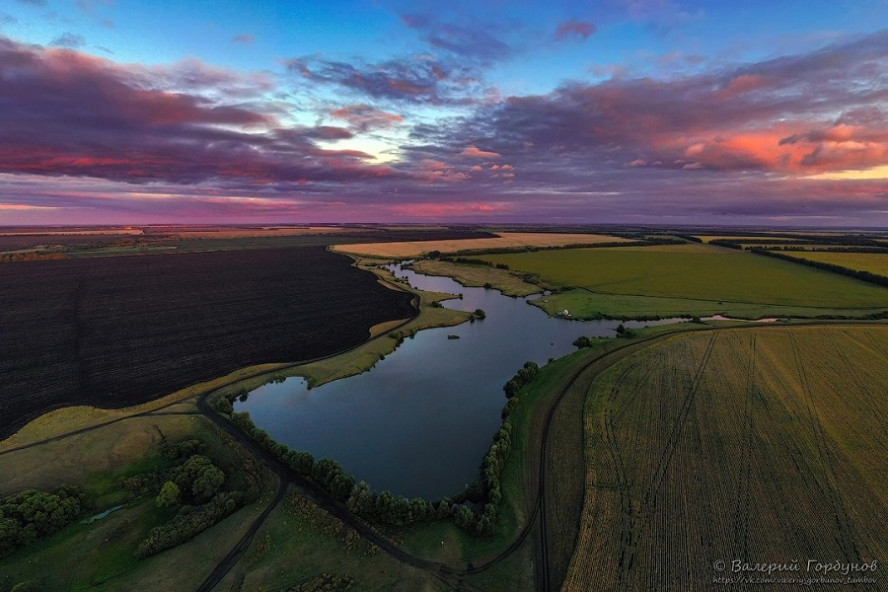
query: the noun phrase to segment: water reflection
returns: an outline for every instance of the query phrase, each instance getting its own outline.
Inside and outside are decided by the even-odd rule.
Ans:
[[[297,377],[256,388],[246,402],[235,402],[236,409],[249,411],[255,423],[278,441],[313,454],[317,458],[329,457],[336,460],[357,479],[367,481],[376,492],[387,489],[397,494],[435,499],[455,494],[477,478],[480,461],[500,423],[500,411],[505,401],[502,385],[529,359],[541,364],[576,350],[572,343],[578,336],[612,336],[619,321],[581,321],[553,318],[521,298],[504,297],[499,291],[464,287],[449,278],[426,276],[396,267],[397,274],[408,279],[410,284],[423,290],[461,294],[464,298],[445,301],[444,306],[465,311],[485,310],[486,319],[458,326],[422,331],[404,343],[369,372],[308,390],[304,380]],[[654,323],[625,322],[626,327],[638,327]]]

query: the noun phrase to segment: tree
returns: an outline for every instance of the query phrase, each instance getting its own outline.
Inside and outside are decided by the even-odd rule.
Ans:
[[[371,518],[376,514],[375,499],[372,490],[366,482],[361,481],[353,487],[346,504],[350,511],[366,518]]]
[[[464,505],[461,504],[456,506],[454,513],[454,521],[457,526],[465,530],[469,530],[472,526],[475,520],[475,516],[471,509]]]
[[[166,481],[161,488],[160,493],[156,496],[155,501],[157,507],[161,508],[173,506],[178,503],[180,491],[178,486],[173,481]]]
[[[218,493],[225,478],[224,473],[214,465],[210,459],[201,455],[193,455],[182,465],[171,471],[170,478],[179,488],[181,492],[185,492],[193,496],[197,502],[203,503]]]
[[[231,401],[226,397],[220,397],[216,403],[216,409],[221,413],[226,415],[230,415],[233,411],[233,406]]]

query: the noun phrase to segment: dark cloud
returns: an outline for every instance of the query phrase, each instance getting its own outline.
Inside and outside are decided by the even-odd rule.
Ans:
[[[543,169],[555,161],[577,170],[621,169],[640,165],[698,173],[700,169],[756,171],[798,174],[875,166],[888,161],[888,122],[880,116],[888,94],[888,71],[884,66],[888,53],[888,31],[847,44],[827,48],[807,55],[787,57],[665,81],[646,79],[617,79],[595,84],[570,83],[547,95],[510,98],[501,104],[480,110],[452,135],[445,149],[457,153],[467,145],[483,145],[507,158],[529,161],[527,165]]]
[[[473,102],[481,87],[472,69],[443,62],[428,56],[414,56],[404,60],[393,60],[376,64],[354,63],[327,60],[317,57],[305,57],[286,60],[285,65],[290,72],[300,75],[306,83],[315,84],[320,83],[342,86],[358,94],[377,99],[432,104],[464,104]]]
[[[17,19],[10,15],[0,11],[0,26],[7,25],[15,24],[18,22]]]
[[[585,41],[596,31],[596,27],[593,23],[571,19],[560,24],[557,28],[554,34],[555,41],[562,41],[571,37]]]
[[[274,117],[261,110],[214,101],[203,95],[161,89],[179,68],[158,68],[152,81],[150,68],[138,71],[74,51],[28,47],[0,38],[0,157],[0,172],[34,175],[88,177],[133,183],[158,182],[177,184],[213,183],[222,185],[273,186],[279,188],[311,182],[330,183],[381,178],[393,174],[388,168],[364,164],[373,157],[356,150],[326,150],[315,142],[352,138],[352,132],[340,127],[281,127]],[[206,91],[213,76],[200,76],[189,83]],[[191,72],[220,72],[192,65]],[[233,84],[229,76],[220,76],[221,84]]]
[[[232,40],[233,43],[241,43],[248,44],[253,43],[255,39],[253,35],[245,33],[243,34],[239,34],[233,37]]]
[[[292,113],[263,99],[277,88],[274,79],[215,68],[194,60],[162,67],[122,66],[74,51],[29,47],[0,38],[0,173],[5,195],[1,204],[28,193],[8,181],[66,175],[64,188],[84,182],[106,183],[110,195],[116,182],[139,183],[139,191],[189,195],[181,200],[145,200],[133,208],[178,208],[194,196],[194,211],[267,216],[323,215],[327,220],[364,219],[445,219],[538,220],[580,222],[814,223],[833,220],[885,224],[888,206],[885,180],[832,180],[820,174],[867,168],[888,163],[888,31],[807,53],[658,79],[621,77],[598,83],[570,82],[547,94],[478,101],[477,68],[448,59],[418,56],[402,61],[345,63],[310,56],[287,62],[301,85],[334,85],[343,102],[322,110],[320,120],[334,125],[285,126]],[[409,138],[398,149],[399,161],[380,166],[355,140],[395,126]],[[464,105],[461,117],[413,120],[416,105]],[[21,207],[94,203],[79,194],[20,201]]]
[[[502,24],[492,24],[479,22],[459,23],[440,19],[437,15],[430,13],[422,14],[415,13],[402,15],[402,20],[406,26],[417,31],[425,42],[436,48],[466,59],[488,63],[505,59],[512,56],[514,51],[510,45],[500,38],[499,34]]]
[[[66,32],[53,40],[50,44],[51,46],[75,49],[82,47],[85,43],[85,38],[81,35]]]

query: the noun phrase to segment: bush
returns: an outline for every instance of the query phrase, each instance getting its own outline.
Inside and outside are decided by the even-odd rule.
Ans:
[[[238,492],[218,493],[207,503],[197,507],[183,506],[172,520],[161,526],[152,529],[146,538],[139,544],[134,553],[136,558],[143,559],[154,555],[164,550],[172,548],[191,539],[219,522],[225,517],[237,510],[243,504],[243,496]]]
[[[593,345],[593,341],[588,337],[582,336],[573,341],[573,345],[579,348],[591,347]]]
[[[173,506],[178,503],[180,491],[178,486],[173,481],[166,481],[162,487],[160,493],[156,496],[155,501],[157,507],[161,508]]]
[[[179,491],[198,503],[202,503],[208,500],[218,493],[225,479],[224,473],[212,463],[210,459],[201,455],[193,455],[182,465],[173,469],[170,473],[170,479],[179,487]]]

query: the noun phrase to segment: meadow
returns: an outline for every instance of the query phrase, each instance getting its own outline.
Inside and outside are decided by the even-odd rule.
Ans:
[[[559,291],[537,303],[553,310],[567,309],[573,316],[588,318],[601,314],[613,317],[625,316],[686,314],[691,315],[718,313],[748,317],[755,313],[761,316],[835,314],[836,309],[883,310],[888,300],[887,290],[830,273],[757,256],[750,253],[700,244],[639,247],[620,247],[596,249],[573,249],[479,256],[492,264],[508,266],[514,274],[534,276],[545,286]],[[798,306],[807,310],[792,310]]]
[[[531,247],[562,247],[570,245],[585,245],[630,242],[620,237],[598,234],[509,232],[498,232],[495,238],[465,238],[445,240],[415,241],[337,245],[333,247],[333,251],[368,257],[401,258],[419,257],[434,251],[442,253],[454,253],[480,251],[492,249],[505,249]]]
[[[883,521],[871,518],[888,512],[888,440],[883,429],[888,417],[888,401],[883,395],[888,376],[888,327],[836,326],[832,327],[762,327],[672,336],[619,361],[595,378],[585,402],[586,485],[579,537],[565,584],[565,591],[660,589],[706,590],[717,576],[738,576],[729,572],[734,559],[753,564],[800,562],[804,578],[808,559],[863,563],[882,559],[888,551]],[[885,576],[879,572],[876,583],[859,587],[866,590],[884,589]]]
[[[27,489],[49,490],[61,484],[81,486],[91,511],[85,515],[117,506],[123,506],[100,520],[87,524],[77,522],[0,560],[0,590],[7,590],[18,584],[30,583],[30,590],[158,590],[194,590],[212,568],[244,534],[273,496],[276,487],[275,476],[258,463],[229,436],[220,432],[205,417],[172,407],[153,414],[130,417],[89,431],[30,447],[0,452],[0,496]],[[204,444],[204,453],[226,472],[226,489],[246,491],[248,503],[238,511],[185,544],[146,559],[138,560],[132,552],[153,528],[170,519],[174,511],[156,507],[153,494],[135,491],[126,486],[126,479],[141,475],[148,476],[163,468],[165,462],[160,452],[164,443],[196,438]]]
[[[857,271],[864,271],[888,277],[888,253],[873,253],[817,252],[808,251],[802,252],[794,252],[783,253],[793,257],[836,265]]]
[[[58,307],[72,300],[78,360],[99,347],[120,347],[119,334],[132,329],[132,308],[118,312],[117,305],[153,304],[181,321],[158,326],[177,347],[155,358],[171,366],[188,343],[209,349],[177,361],[175,371],[154,368],[157,382],[167,381],[143,398],[127,398],[130,386],[102,399],[68,396],[49,404],[81,403],[43,415],[0,446],[0,495],[33,486],[48,490],[62,482],[85,486],[99,508],[126,501],[127,507],[92,525],[73,525],[0,563],[0,591],[25,580],[55,588],[114,590],[124,581],[129,589],[151,589],[158,582],[170,589],[194,589],[237,546],[261,512],[273,509],[217,589],[567,590],[647,588],[708,589],[713,561],[791,559],[799,557],[883,558],[888,550],[876,524],[862,517],[885,514],[888,492],[887,440],[878,427],[888,423],[888,410],[873,394],[888,384],[888,326],[726,328],[727,323],[687,323],[640,330],[634,338],[592,340],[592,345],[544,366],[535,380],[521,390],[512,415],[511,448],[500,477],[503,499],[493,536],[473,537],[450,522],[373,527],[414,559],[402,559],[373,547],[348,519],[292,487],[280,505],[271,505],[276,482],[272,465],[246,450],[250,445],[213,430],[193,397],[238,391],[284,375],[303,374],[315,385],[369,369],[400,340],[425,327],[461,322],[465,314],[432,306],[446,294],[396,292],[385,286],[398,282],[377,266],[382,260],[361,260],[355,265],[313,243],[331,239],[283,232],[270,237],[232,230],[228,235],[190,238],[188,250],[209,247],[219,253],[4,264],[3,270],[23,274],[27,266],[58,265],[82,269],[80,286],[67,278],[50,291],[48,279],[30,289],[46,291]],[[534,303],[553,314],[568,308],[576,318],[731,314],[752,319],[760,316],[864,315],[887,310],[886,290],[825,271],[706,244],[547,250],[476,256],[509,269],[425,259],[415,264],[420,271],[454,277],[465,285],[491,285],[518,296],[554,287]],[[163,515],[149,498],[131,499],[119,486],[163,442],[196,435],[211,443],[214,458],[237,476],[237,466],[261,467],[263,495],[188,543],[140,562],[131,549]],[[298,367],[277,362],[299,359],[253,354],[255,348],[285,345],[305,359],[326,351],[299,322],[327,319],[319,326],[339,339],[344,335],[329,319],[352,314],[358,307],[348,298],[374,295],[347,352]],[[219,301],[228,313],[248,304],[246,317],[216,315],[217,325],[196,326]],[[410,561],[439,561],[454,571],[446,583]],[[207,326],[238,333],[257,329],[250,341],[223,347],[222,336]],[[47,343],[50,327],[21,338],[7,352]],[[144,360],[99,373],[105,378],[138,377]],[[337,285],[321,285],[312,270],[336,261]],[[208,281],[218,293],[196,304],[181,296]],[[73,430],[101,424],[98,428],[30,447],[12,448]],[[295,248],[254,250],[266,241],[310,241]],[[219,349],[207,375],[193,374],[193,364]],[[84,311],[100,311],[101,331],[82,324]],[[294,289],[298,305],[309,309],[272,308],[255,317],[262,306],[284,306]],[[97,279],[90,270],[121,270],[131,287],[114,274]],[[137,408],[102,410],[87,405],[140,404]],[[408,314],[381,314],[402,300]],[[68,388],[82,383],[44,373]],[[281,330],[282,313],[298,324]],[[23,376],[7,369],[10,385]],[[14,294],[13,285],[0,288],[0,296]]]

